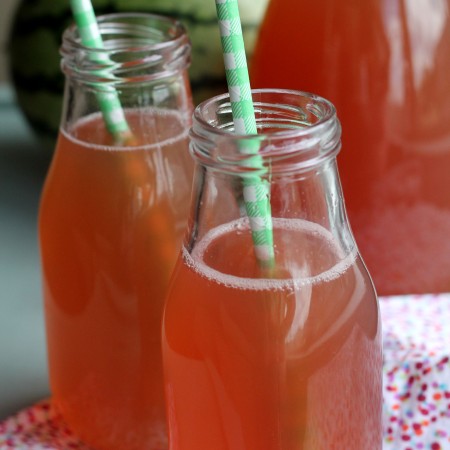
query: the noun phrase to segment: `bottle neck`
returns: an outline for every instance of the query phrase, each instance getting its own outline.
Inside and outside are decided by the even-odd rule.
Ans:
[[[119,108],[125,112],[132,111],[135,116],[137,111],[147,114],[150,109],[161,110],[171,113],[185,115],[181,120],[189,125],[192,111],[191,94],[187,70],[190,62],[191,46],[185,29],[180,22],[165,17],[146,14],[128,13],[102,16],[98,18],[99,29],[103,40],[103,49],[94,49],[83,46],[77,29],[74,25],[65,31],[61,48],[62,61],[61,66],[66,78],[62,121],[62,128],[70,133],[74,124],[84,117],[100,114],[105,96],[112,94],[119,104]]]
[[[61,49],[62,63],[62,70],[68,78],[93,87],[97,87],[106,85],[120,88],[134,84],[141,84],[173,77],[186,70],[190,63],[191,47],[186,30],[180,22],[166,17],[139,13],[103,15],[98,18],[98,24],[103,43],[103,48],[88,48],[82,44],[78,28],[74,25],[70,27],[64,32]]]
[[[193,226],[187,242],[188,248],[193,248],[196,240],[213,228],[222,226],[226,221],[232,222],[246,215],[243,196],[243,189],[249,179],[252,184],[256,180],[269,187],[271,214],[274,221],[293,220],[311,224],[329,234],[345,255],[355,250],[355,245],[347,221],[335,158],[339,151],[341,130],[334,108],[328,101],[314,95],[291,91],[259,90],[253,92],[254,103],[259,134],[252,136],[239,136],[232,134],[233,124],[228,96],[221,96],[200,105],[195,111],[193,128],[191,132],[191,152],[197,164],[194,186]],[[242,148],[248,148],[251,143],[256,143],[257,155],[242,152]]]
[[[219,96],[203,103],[195,110],[193,128],[191,134],[193,156],[199,164],[224,173],[234,173],[244,178],[255,174],[275,176],[277,174],[298,174],[319,166],[326,161],[336,156],[340,149],[341,130],[333,105],[326,100],[314,95],[296,91],[263,89],[253,91],[253,99],[258,135],[239,135],[234,133],[234,124],[228,94]],[[259,163],[255,164],[254,153],[258,154]],[[243,147],[253,149],[254,151],[243,151]]]

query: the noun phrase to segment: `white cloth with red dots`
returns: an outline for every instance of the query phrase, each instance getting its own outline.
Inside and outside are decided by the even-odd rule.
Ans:
[[[414,450],[418,449],[443,450],[450,450],[450,294],[388,297],[380,299],[383,333],[384,364],[383,373],[384,407],[383,415],[384,429],[384,450]]]

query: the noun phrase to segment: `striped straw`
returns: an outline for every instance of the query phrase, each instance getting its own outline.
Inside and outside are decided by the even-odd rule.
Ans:
[[[248,71],[246,56],[238,5],[238,0],[215,0],[220,31],[227,83],[229,92],[235,132],[239,134],[257,134],[257,129]],[[274,263],[274,255],[271,210],[269,198],[270,190],[269,182],[263,181],[257,174],[244,178],[244,185],[243,194],[246,211],[249,218],[256,258],[261,265],[271,267]],[[263,169],[262,159],[258,154],[259,144],[258,140],[248,140],[239,147],[241,152],[250,155],[254,155],[247,164],[254,167]]]
[[[117,143],[123,143],[129,141],[132,137],[129,127],[116,90],[110,86],[102,86],[100,91],[96,94],[108,130],[112,135]],[[103,43],[92,5],[90,0],[70,0],[73,15],[80,34],[82,44],[86,47],[100,50],[104,48]],[[111,63],[109,56],[102,51],[91,56],[91,61],[106,65]],[[97,74],[101,74],[101,69]]]

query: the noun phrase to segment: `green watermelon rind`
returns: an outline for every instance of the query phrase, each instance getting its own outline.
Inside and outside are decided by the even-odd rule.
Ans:
[[[71,13],[68,1],[46,0],[25,0],[24,7],[19,7],[14,18],[8,50],[9,50],[11,76],[16,92],[18,101],[26,117],[37,134],[55,137],[59,126],[64,80],[60,67],[59,50],[62,32],[72,21]],[[187,28],[192,44],[192,62],[189,73],[195,103],[227,90],[214,1],[206,2],[202,0],[184,0],[183,2],[170,0],[91,0],[98,15],[116,12],[145,12],[171,16],[180,20]],[[266,6],[267,0],[251,1],[251,4],[240,2],[240,8],[243,31],[249,58],[255,41],[258,25]]]

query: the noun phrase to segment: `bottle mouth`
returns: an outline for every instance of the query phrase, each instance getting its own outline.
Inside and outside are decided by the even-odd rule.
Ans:
[[[341,129],[334,106],[328,100],[313,94],[299,91],[279,89],[260,89],[252,91],[256,122],[258,131],[258,135],[244,135],[234,134],[234,126],[229,95],[225,94],[213,98],[202,103],[195,109],[192,129],[190,133],[191,141],[191,154],[200,164],[228,172],[261,175],[268,172],[296,172],[308,170],[335,156],[340,150]],[[257,166],[251,164],[255,156],[241,151],[249,142],[258,143],[258,157],[261,163]]]
[[[72,78],[86,83],[119,85],[139,82],[143,83],[172,76],[187,68],[190,62],[191,46],[186,30],[180,22],[169,17],[140,13],[121,13],[104,15],[97,18],[99,29],[103,42],[103,48],[88,48],[82,44],[80,34],[76,25],[71,26],[65,30],[60,51],[62,58],[61,66],[64,73]]]

